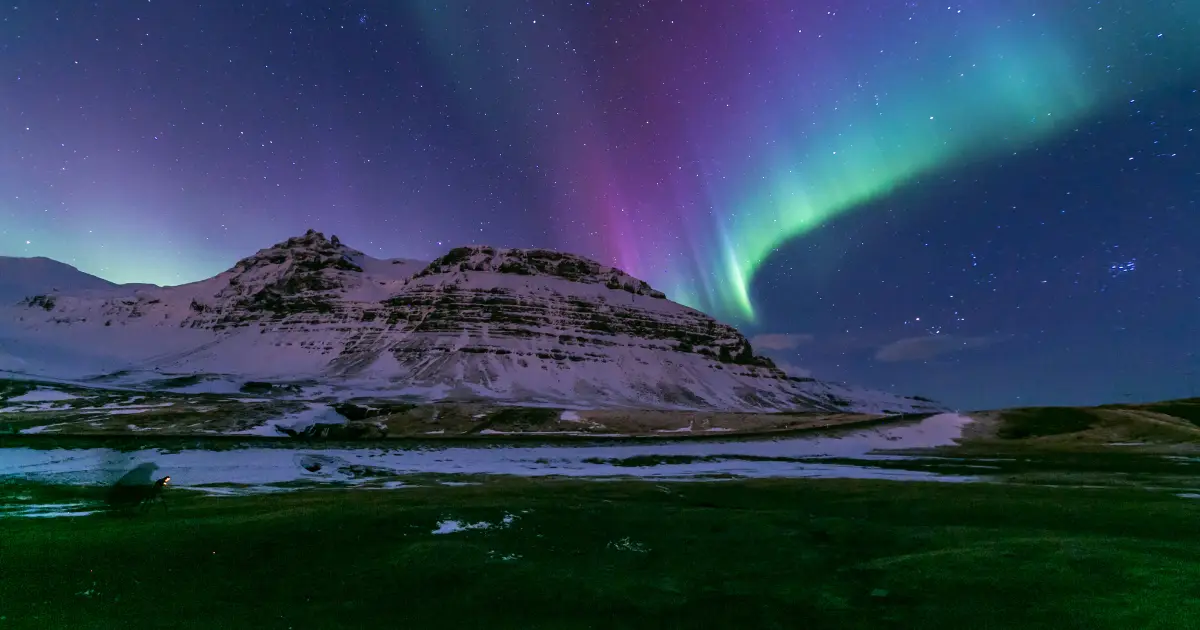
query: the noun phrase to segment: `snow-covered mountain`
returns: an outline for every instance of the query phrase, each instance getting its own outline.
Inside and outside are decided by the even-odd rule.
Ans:
[[[476,399],[598,407],[769,410],[837,410],[909,412],[935,409],[925,401],[788,376],[765,358],[755,356],[748,340],[732,327],[670,300],[641,280],[581,257],[547,250],[459,247],[429,264],[408,260],[378,260],[312,230],[239,261],[233,268],[210,279],[187,285],[102,294],[61,292],[27,297],[0,317],[0,370],[72,379],[119,372],[124,379],[214,373],[246,381],[318,381],[345,395],[398,396],[460,400]]]
[[[83,272],[72,266],[44,257],[14,257],[0,256],[0,305],[12,305],[28,296],[116,289],[118,285]]]

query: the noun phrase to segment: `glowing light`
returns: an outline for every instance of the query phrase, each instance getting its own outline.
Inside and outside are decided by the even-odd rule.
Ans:
[[[784,49],[772,71],[792,87],[778,89],[790,97],[777,99],[769,91],[760,100],[768,104],[747,112],[754,125],[731,126],[737,136],[719,135],[704,143],[710,152],[744,152],[752,159],[733,185],[718,186],[718,214],[712,226],[719,252],[719,281],[706,292],[700,306],[730,320],[754,321],[755,315],[750,289],[754,276],[772,254],[788,241],[806,236],[836,218],[883,197],[931,172],[1019,149],[1072,128],[1073,124],[1104,107],[1124,102],[1129,86],[1120,78],[1135,70],[1143,82],[1160,85],[1180,76],[1178,66],[1200,67],[1199,48],[1176,47],[1168,62],[1151,67],[1143,59],[1111,52],[1112,37],[1134,41],[1146,22],[1167,19],[1173,11],[1194,19],[1197,8],[1151,1],[1121,27],[1123,31],[1090,38],[1090,25],[1073,14],[1054,21],[1043,15],[1035,25],[1004,13],[1000,3],[944,32],[929,29],[912,53],[900,52],[869,59],[847,50],[846,80],[833,79],[821,65],[806,60],[800,70]],[[823,97],[803,93],[805,85],[825,87]],[[896,37],[880,36],[881,47],[902,45]],[[1107,72],[1094,71],[1100,60],[1106,61]],[[676,285],[674,292],[693,294]]]

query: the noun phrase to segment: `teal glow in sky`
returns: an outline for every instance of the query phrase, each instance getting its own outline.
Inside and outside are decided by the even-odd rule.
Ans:
[[[1156,28],[1197,21],[1199,3],[1149,1],[1121,8],[1100,3],[1046,7],[1044,2],[967,3],[952,6],[930,24],[873,31],[870,39],[853,27],[820,33],[819,43],[792,34],[787,3],[771,3],[777,10],[744,18],[742,30],[756,33],[761,63],[739,88],[746,91],[765,85],[729,133],[710,135],[698,143],[714,157],[728,151],[746,155],[738,175],[715,186],[712,238],[694,230],[692,237],[715,251],[709,271],[698,285],[684,278],[673,289],[695,305],[739,321],[754,320],[752,285],[756,272],[780,245],[815,232],[828,222],[923,176],[997,155],[1010,154],[1074,128],[1081,120],[1126,101],[1133,93],[1178,82],[1196,68],[1200,37],[1182,38],[1174,27],[1170,41]],[[845,20],[865,19],[852,10]]]

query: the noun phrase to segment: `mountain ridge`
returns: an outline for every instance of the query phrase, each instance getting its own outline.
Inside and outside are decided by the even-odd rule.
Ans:
[[[71,265],[46,257],[22,257],[0,256],[0,304],[11,304],[31,295],[67,292],[105,290],[116,289],[119,285],[82,271]]]
[[[543,249],[498,248],[484,245],[457,247],[431,262],[375,259],[313,229],[245,257],[213,278],[185,285],[128,291],[107,295],[58,293],[29,296],[0,322],[0,369],[57,377],[86,377],[115,372],[150,375],[225,374],[248,380],[327,382],[343,395],[406,396],[430,400],[492,400],[639,408],[909,412],[938,408],[924,401],[786,375],[768,358],[755,355],[749,340],[733,327],[670,300],[647,283],[620,270],[577,255]]]

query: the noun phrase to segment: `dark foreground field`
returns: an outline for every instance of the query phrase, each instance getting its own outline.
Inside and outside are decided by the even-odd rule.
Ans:
[[[1181,628],[1200,626],[1200,501],[1142,489],[1085,489],[986,484],[949,484],[830,480],[689,483],[597,482],[503,480],[479,486],[414,488],[385,491],[334,490],[213,499],[175,491],[169,510],[138,517],[96,516],[52,519],[0,518],[0,628],[242,627],[539,628]],[[441,535],[431,533],[447,519],[491,526]]]

